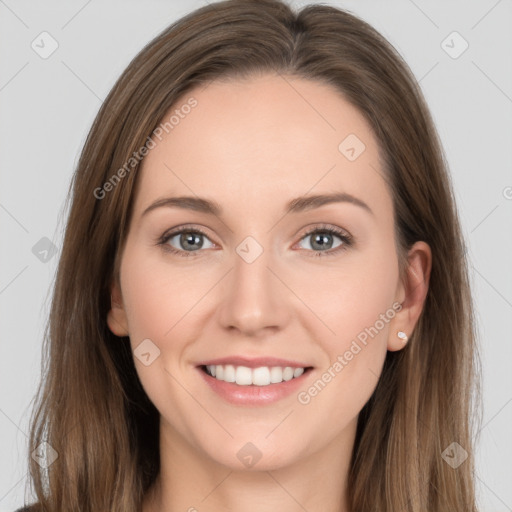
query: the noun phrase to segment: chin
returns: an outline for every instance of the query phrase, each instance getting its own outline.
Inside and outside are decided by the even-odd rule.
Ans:
[[[218,444],[223,449],[220,452],[207,450],[207,454],[213,461],[234,471],[245,471],[249,472],[260,471],[274,471],[292,465],[300,460],[300,452],[302,447],[283,446],[281,442],[277,445],[267,442],[265,443],[256,441],[252,442],[248,441],[236,442],[232,439],[231,442],[224,444]]]

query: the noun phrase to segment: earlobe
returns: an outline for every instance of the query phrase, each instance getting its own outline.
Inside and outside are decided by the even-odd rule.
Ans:
[[[111,287],[111,308],[108,312],[107,317],[107,324],[112,333],[120,337],[129,336],[127,318],[118,284],[114,283]]]
[[[388,342],[388,348],[387,346],[388,351],[396,351],[400,350],[405,347],[408,341],[408,336],[406,332],[400,330],[396,331],[397,330],[392,330],[390,334],[390,338]]]
[[[420,241],[415,243],[409,252],[408,258],[409,264],[407,271],[407,278],[403,287],[405,290],[405,297],[402,303],[402,307],[395,317],[390,332],[387,347],[389,351],[398,351],[405,347],[409,340],[420,316],[424,306],[425,301],[428,291],[432,260],[432,256],[430,246],[424,242]]]

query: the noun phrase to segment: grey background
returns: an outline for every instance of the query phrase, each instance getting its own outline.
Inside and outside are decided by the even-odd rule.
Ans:
[[[1,171],[0,204],[0,324],[1,328],[0,385],[0,512],[12,511],[23,503],[25,493],[28,420],[40,373],[41,340],[61,244],[64,217],[63,207],[71,174],[95,114],[117,77],[140,48],[175,19],[205,4],[201,1],[67,1],[0,0],[0,167]],[[476,451],[478,496],[482,512],[512,511],[512,436],[512,346],[511,341],[512,281],[511,276],[512,234],[512,4],[511,0],[453,1],[359,1],[325,2],[348,9],[364,18],[388,38],[405,58],[422,86],[446,151],[468,248],[482,354],[484,418]],[[43,30],[49,32],[60,46],[51,56],[44,60],[30,46]],[[45,236],[57,247],[57,253],[43,263],[31,250]],[[441,44],[455,30],[468,42],[469,48],[456,59],[449,55],[462,49],[462,41],[452,38]],[[316,2],[293,2],[298,6]]]

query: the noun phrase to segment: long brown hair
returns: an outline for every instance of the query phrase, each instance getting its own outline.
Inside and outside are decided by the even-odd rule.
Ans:
[[[31,420],[29,454],[46,440],[47,454],[59,456],[47,469],[29,456],[31,483],[39,504],[34,511],[136,512],[159,471],[158,413],[139,382],[129,344],[112,334],[106,324],[112,279],[118,279],[119,259],[127,233],[140,160],[132,155],[140,155],[165,113],[194,87],[214,80],[249,76],[262,72],[279,73],[331,84],[370,122],[384,159],[386,176],[393,198],[397,250],[401,277],[405,277],[407,249],[421,239],[430,245],[433,260],[428,294],[416,328],[404,350],[388,352],[378,385],[359,417],[348,482],[350,512],[378,511],[407,512],[476,512],[474,489],[473,420],[479,418],[473,400],[479,396],[479,361],[465,247],[446,164],[434,124],[416,80],[396,50],[375,29],[349,12],[323,5],[310,5],[297,12],[279,0],[230,0],[202,7],[171,25],[146,46],[127,67],[104,102],[87,137],[72,183],[72,198],[44,342],[42,381]],[[442,454],[454,441],[468,453],[467,459],[455,469]]]

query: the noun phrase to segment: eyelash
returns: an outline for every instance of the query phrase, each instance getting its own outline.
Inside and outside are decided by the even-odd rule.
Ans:
[[[311,257],[323,257],[334,256],[341,252],[346,250],[353,245],[353,237],[340,229],[333,226],[323,224],[315,227],[304,234],[300,240],[304,239],[308,236],[318,232],[337,236],[344,242],[336,248],[325,251],[311,251],[315,254]],[[201,251],[188,251],[178,250],[174,248],[167,243],[173,237],[182,233],[187,233],[200,234],[208,238],[208,234],[198,227],[185,226],[177,230],[162,234],[161,238],[157,242],[165,251],[183,257],[194,257]]]

